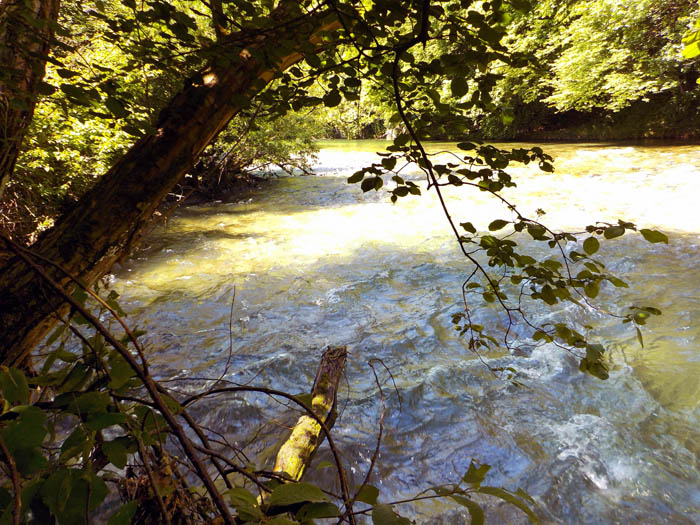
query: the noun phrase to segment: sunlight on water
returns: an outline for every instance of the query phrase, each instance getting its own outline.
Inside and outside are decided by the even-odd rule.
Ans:
[[[148,237],[143,248],[115,274],[114,284],[135,323],[148,329],[153,361],[164,376],[216,376],[228,358],[230,306],[235,287],[231,378],[293,391],[308,389],[323,345],[349,344],[348,391],[342,394],[345,412],[335,427],[356,481],[362,479],[374,441],[380,400],[365,361],[380,357],[394,374],[398,391],[387,385],[387,427],[378,469],[386,499],[414,494],[428,484],[457,480],[473,457],[493,465],[488,483],[514,488],[522,486],[540,502],[546,520],[556,523],[691,523],[700,521],[700,268],[696,259],[700,242],[700,150],[694,146],[550,145],[544,149],[555,157],[556,173],[546,175],[526,166],[512,168],[519,187],[503,194],[529,216],[544,207],[549,226],[578,230],[597,221],[628,220],[669,233],[671,245],[650,245],[636,235],[610,241],[601,250],[611,271],[633,282],[617,304],[654,304],[665,312],[645,329],[643,350],[628,326],[574,307],[533,313],[541,320],[564,316],[578,324],[594,324],[594,335],[611,348],[613,362],[610,380],[603,382],[579,373],[577,361],[567,353],[545,346],[517,356],[494,352],[486,357],[492,366],[514,367],[526,390],[493,379],[450,328],[450,314],[459,308],[459,286],[470,269],[461,257],[433,192],[392,205],[384,192],[363,194],[344,180],[357,169],[378,160],[384,141],[334,141],[322,144],[315,176],[274,180],[239,201],[179,209],[169,224]],[[254,426],[267,417],[279,418],[279,405],[252,398],[246,409],[220,402],[201,409],[204,418],[236,439],[247,440]],[[481,191],[447,191],[449,206],[455,222],[470,221],[483,230],[494,218],[511,219],[510,211]],[[415,504],[410,510],[420,522],[466,523],[469,519],[448,503]],[[523,516],[505,507],[489,507],[493,522],[520,523]],[[498,309],[480,308],[480,313],[495,323],[504,322]],[[274,445],[280,430],[274,426],[259,448]],[[454,144],[429,144],[431,152],[454,149]],[[401,173],[419,182],[420,174],[410,165]],[[616,305],[607,288],[600,297],[611,309]]]

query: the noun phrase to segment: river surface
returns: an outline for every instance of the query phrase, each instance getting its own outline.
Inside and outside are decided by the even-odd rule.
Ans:
[[[667,232],[671,244],[649,244],[635,234],[604,243],[601,251],[609,270],[632,283],[617,299],[604,286],[599,298],[604,306],[653,305],[664,311],[644,328],[644,349],[631,328],[607,317],[570,306],[532,312],[537,321],[561,319],[592,326],[593,338],[611,349],[610,379],[602,381],[579,372],[575,357],[548,344],[514,356],[500,351],[482,356],[493,367],[513,367],[523,388],[493,377],[452,329],[450,315],[460,310],[461,283],[472,269],[459,253],[433,192],[391,204],[383,191],[363,194],[358,185],[347,185],[346,177],[375,160],[386,142],[323,142],[314,176],[275,179],[239,202],[222,202],[179,209],[167,225],[150,234],[141,250],[116,271],[113,282],[132,323],[146,330],[150,356],[161,378],[179,378],[170,384],[186,392],[203,387],[200,378],[219,377],[231,355],[226,379],[295,392],[308,391],[325,345],[349,345],[347,376],[340,393],[341,416],[333,429],[354,483],[362,482],[375,442],[382,402],[367,360],[379,357],[392,372],[396,387],[380,369],[387,406],[383,444],[374,479],[384,502],[411,496],[432,485],[459,480],[472,458],[491,465],[487,484],[525,490],[538,502],[541,516],[546,523],[700,523],[700,147],[683,145],[635,146],[597,144],[548,145],[545,150],[556,158],[554,175],[515,167],[519,187],[506,193],[527,214],[544,207],[549,226],[578,229],[597,220],[616,222],[619,217]],[[241,446],[255,440],[246,450],[264,463],[292,420],[280,404],[258,395],[237,399],[221,397],[199,406],[198,416]],[[457,222],[469,220],[482,230],[495,218],[510,218],[508,211],[481,192],[451,192],[448,200]],[[447,501],[428,501],[400,508],[420,523],[470,523],[467,513]],[[483,499],[492,523],[524,523],[523,515],[507,505]],[[502,315],[497,308],[480,307],[479,314],[497,323]],[[331,482],[333,469],[311,470],[312,479]],[[448,144],[431,144],[432,151],[454,148]],[[317,459],[330,458],[326,449]]]

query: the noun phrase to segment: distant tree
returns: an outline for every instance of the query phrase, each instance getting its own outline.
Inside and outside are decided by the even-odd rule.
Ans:
[[[0,5],[0,62],[2,66],[0,76],[0,199],[13,171],[25,133],[32,119],[37,99],[40,93],[45,93],[49,87],[42,83],[44,70],[55,28],[59,10],[59,0],[5,0]]]

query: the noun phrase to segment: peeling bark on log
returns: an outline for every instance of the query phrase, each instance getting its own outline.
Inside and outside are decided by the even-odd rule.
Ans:
[[[279,450],[273,471],[296,481],[301,479],[313,455],[325,437],[320,424],[314,419],[308,415],[302,415],[294,427],[291,435]],[[311,408],[316,416],[329,428],[334,424],[336,416],[336,404],[338,385],[345,366],[347,355],[347,346],[331,347],[324,352],[312,389],[312,394]]]
[[[31,248],[36,254],[57,264],[90,285],[110,270],[114,263],[126,256],[138,241],[155,209],[192,166],[205,148],[242,108],[241,97],[251,98],[268,84],[274,76],[302,59],[301,49],[323,45],[323,36],[341,27],[335,15],[324,12],[294,17],[289,13],[298,13],[298,3],[289,0],[280,3],[270,17],[280,21],[293,20],[283,29],[296,37],[297,49],[282,57],[279,48],[279,36],[273,33],[259,37],[256,42],[221,64],[222,60],[206,68],[188,81],[186,86],[161,113],[156,132],[139,140],[55,226],[43,234]],[[50,289],[43,286],[23,261],[16,257],[6,261],[0,269],[0,364],[21,367],[34,346],[43,339],[55,323],[55,312],[65,312],[67,304]],[[47,265],[45,271],[63,286],[72,289],[72,282],[62,272]]]

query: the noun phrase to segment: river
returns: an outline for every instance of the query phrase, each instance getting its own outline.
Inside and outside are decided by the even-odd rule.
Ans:
[[[472,458],[492,466],[486,482],[514,490],[521,486],[538,502],[540,514],[547,523],[700,523],[700,233],[700,147],[683,145],[556,144],[544,149],[555,157],[555,174],[545,174],[526,167],[514,168],[519,188],[505,193],[528,214],[544,207],[546,223],[557,228],[579,228],[597,220],[616,222],[619,217],[667,232],[671,244],[649,244],[635,234],[604,243],[601,251],[609,270],[632,283],[617,298],[604,286],[599,299],[604,306],[653,305],[664,311],[644,328],[644,349],[628,325],[572,306],[532,312],[540,320],[559,318],[592,325],[593,337],[611,350],[611,376],[606,382],[578,372],[578,362],[568,353],[547,344],[516,356],[499,351],[482,356],[493,367],[513,367],[523,388],[493,377],[452,329],[450,316],[460,310],[461,282],[472,269],[460,255],[433,192],[391,204],[383,191],[364,193],[344,180],[358,168],[374,161],[386,142],[323,142],[314,176],[275,179],[239,202],[222,202],[183,208],[147,238],[143,247],[114,274],[113,284],[132,323],[146,330],[150,357],[160,376],[185,391],[202,387],[197,378],[218,377],[229,358],[231,300],[235,291],[229,380],[299,392],[309,388],[324,345],[349,345],[347,377],[340,394],[341,414],[334,431],[354,482],[361,481],[374,448],[381,401],[367,360],[379,357],[391,371],[397,388],[380,369],[387,405],[384,439],[374,479],[385,502],[406,497],[435,484],[458,481]],[[244,399],[219,398],[199,407],[199,417],[241,445],[258,436],[248,450],[263,463],[290,421],[281,404],[250,395]],[[467,220],[483,230],[494,218],[509,218],[507,210],[481,192],[450,192],[448,202],[458,223]],[[469,523],[465,511],[447,501],[427,501],[400,508],[421,523]],[[511,507],[484,498],[488,518],[495,523],[526,523],[524,516]],[[499,309],[481,307],[480,315],[498,323]],[[310,472],[312,480],[332,479],[331,469]],[[431,151],[453,148],[448,144],[430,144]],[[317,459],[330,459],[325,449]]]

